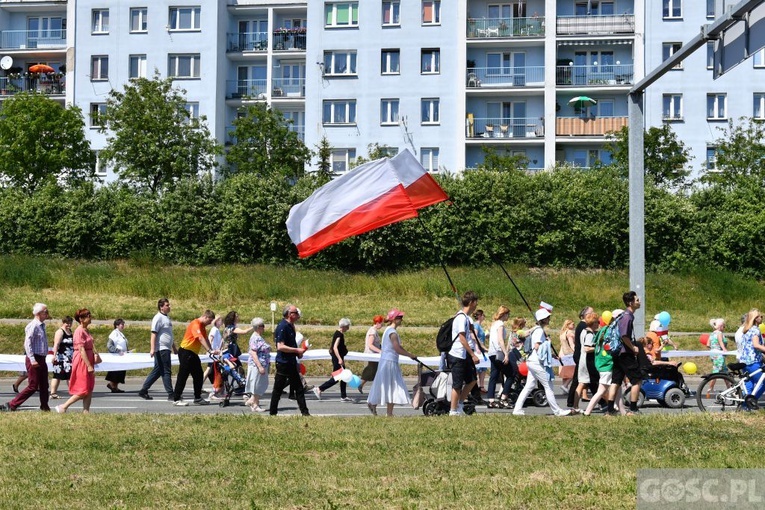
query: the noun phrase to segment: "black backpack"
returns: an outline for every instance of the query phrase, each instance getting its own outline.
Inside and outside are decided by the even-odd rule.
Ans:
[[[440,352],[446,352],[450,351],[457,337],[452,337],[452,330],[453,322],[457,315],[464,312],[460,312],[449,319],[440,326],[436,339],[436,346]]]

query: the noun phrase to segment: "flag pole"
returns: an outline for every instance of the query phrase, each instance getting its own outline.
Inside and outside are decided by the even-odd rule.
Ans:
[[[458,291],[452,280],[450,275],[442,258],[439,251],[438,259],[441,266],[444,272],[454,294],[459,304],[461,305],[461,299]],[[434,239],[433,235],[425,225],[421,218],[418,213],[417,218],[423,229],[428,234],[431,241]],[[433,243],[436,248],[435,243]]]

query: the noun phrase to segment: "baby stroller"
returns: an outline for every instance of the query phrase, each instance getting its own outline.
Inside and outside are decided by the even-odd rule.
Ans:
[[[532,404],[537,407],[543,407],[547,406],[547,398],[544,389],[540,383],[537,383],[537,387],[532,390],[524,403],[524,407]],[[514,406],[526,382],[526,377],[518,375],[516,378],[508,396],[509,403]]]
[[[424,402],[422,406],[424,416],[434,416],[448,414],[450,410],[452,383],[451,371],[447,370],[437,371],[423,364],[420,364],[429,371],[421,373],[419,383],[421,388],[429,387],[429,392],[430,396]],[[475,404],[468,398],[464,403],[463,408],[463,412],[469,416],[475,413]]]
[[[224,391],[224,395],[219,405],[222,407],[228,406],[231,396],[239,390],[244,391],[245,385],[245,381],[238,371],[240,364],[238,358],[231,356],[228,352],[221,355],[210,354],[210,356],[215,364],[216,369],[220,372],[223,383]]]

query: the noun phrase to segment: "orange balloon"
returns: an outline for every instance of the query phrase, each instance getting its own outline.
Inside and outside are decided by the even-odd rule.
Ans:
[[[305,365],[301,363],[299,366],[300,367],[299,370],[301,375],[305,375],[307,370]]]
[[[528,370],[527,363],[524,361],[518,365],[519,372],[521,376],[526,377],[528,376]]]

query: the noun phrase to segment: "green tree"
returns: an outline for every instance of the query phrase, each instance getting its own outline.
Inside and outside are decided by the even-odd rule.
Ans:
[[[482,149],[484,154],[484,158],[483,162],[479,163],[476,168],[477,170],[500,171],[500,172],[526,170],[528,167],[528,157],[522,154],[512,154],[507,151],[503,152],[483,146]]]
[[[377,143],[368,144],[368,157],[359,156],[355,158],[356,159],[350,163],[350,168],[354,168],[366,163],[372,161],[385,157],[389,157],[391,154],[391,148],[386,145],[381,145]]]
[[[99,119],[103,123],[102,132],[109,132],[106,148],[101,151],[102,158],[112,163],[116,171],[125,182],[154,193],[171,187],[183,177],[195,177],[201,173],[210,172],[217,166],[216,158],[223,150],[211,135],[206,124],[206,117],[192,118],[188,109],[184,89],[174,88],[171,79],[161,79],[157,70],[153,77],[134,79],[124,86],[124,92],[111,91],[107,100],[106,113]]]
[[[57,182],[71,184],[95,177],[95,156],[85,135],[85,125],[81,110],[75,106],[64,107],[57,102],[37,93],[22,93],[4,101],[0,118],[0,173],[10,185],[32,195],[45,182]]]
[[[738,186],[750,180],[760,186],[765,185],[765,127],[761,122],[749,117],[740,117],[738,124],[731,120],[726,128],[718,128],[721,133],[720,137],[715,140],[716,152],[716,163],[714,169],[708,168],[703,178],[705,181],[729,187]]]
[[[333,149],[325,135],[316,146],[317,164],[317,172],[322,182],[328,182],[331,178],[332,174],[330,161],[332,149]]]
[[[297,133],[289,129],[290,121],[285,119],[282,113],[261,103],[255,103],[242,108],[244,115],[233,121],[234,129],[232,136],[236,141],[227,153],[228,173],[253,174],[264,177],[275,174],[280,174],[292,181],[296,180],[304,174],[306,165],[310,162],[311,152],[299,138]]]
[[[690,152],[678,138],[670,126],[666,124],[660,127],[652,127],[644,132],[644,170],[646,179],[651,183],[659,187],[683,188],[690,184],[687,180],[690,174],[690,170],[687,166],[691,159]],[[625,126],[621,130],[610,135],[610,142],[607,147],[612,154],[614,164],[619,170],[622,176],[627,177],[629,170],[629,128]]]

